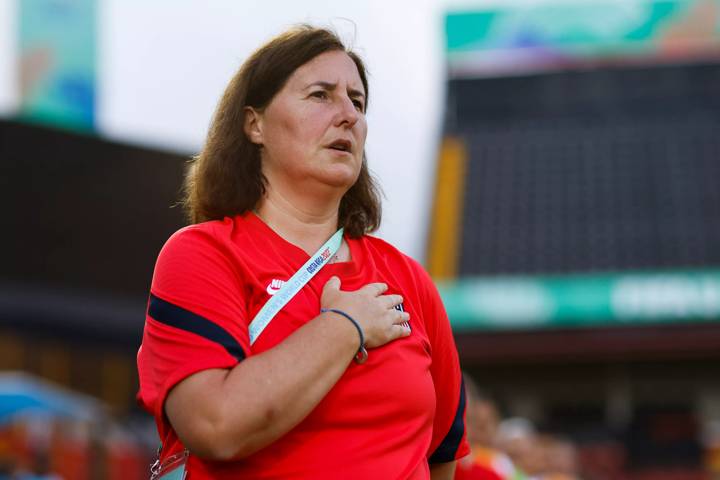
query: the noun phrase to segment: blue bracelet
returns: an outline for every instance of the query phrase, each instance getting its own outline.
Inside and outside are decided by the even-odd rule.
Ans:
[[[365,342],[363,330],[357,321],[345,312],[341,310],[335,309],[321,309],[321,313],[332,312],[340,315],[348,319],[355,326],[358,331],[360,338],[360,346],[354,358],[356,363],[361,364],[365,362],[368,357],[368,353],[365,347]]]

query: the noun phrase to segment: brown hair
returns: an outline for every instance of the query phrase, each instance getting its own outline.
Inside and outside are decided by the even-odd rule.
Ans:
[[[269,104],[295,70],[322,53],[339,50],[346,52],[356,65],[367,96],[368,86],[364,64],[356,54],[346,48],[336,34],[328,30],[302,24],[276,37],[260,48],[243,64],[227,86],[213,118],[205,145],[201,152],[190,161],[185,178],[183,202],[191,222],[196,223],[244,213],[255,208],[265,192],[266,179],[261,170],[260,147],[249,140],[243,128],[245,108],[249,106],[261,111]],[[380,197],[377,185],[369,172],[364,152],[359,178],[341,199],[338,222],[352,238],[377,230],[381,217]]]

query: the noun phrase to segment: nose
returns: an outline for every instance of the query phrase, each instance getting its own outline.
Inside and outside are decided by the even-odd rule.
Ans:
[[[361,116],[351,98],[347,96],[340,96],[339,102],[337,120],[337,124],[340,125],[346,124],[350,128],[354,126]]]

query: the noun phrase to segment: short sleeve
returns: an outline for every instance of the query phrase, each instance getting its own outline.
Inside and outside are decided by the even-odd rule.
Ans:
[[[429,464],[450,462],[465,456],[470,452],[466,437],[465,420],[466,399],[458,355],[447,315],[436,287],[427,273],[418,265],[423,293],[423,312],[432,354],[431,372],[436,394],[436,412],[433,424],[433,433],[428,454]]]
[[[193,373],[212,368],[231,368],[244,359],[249,349],[245,304],[238,269],[234,267],[229,247],[211,230],[192,226],[179,231],[169,239],[159,254],[153,277],[146,315],[142,344],[138,353],[138,366],[140,386],[138,397],[139,403],[158,419],[162,417],[165,398],[172,387]]]

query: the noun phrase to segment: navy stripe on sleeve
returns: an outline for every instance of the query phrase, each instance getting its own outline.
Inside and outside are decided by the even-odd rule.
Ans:
[[[196,334],[202,337],[219,344],[231,355],[239,361],[241,361],[246,357],[245,353],[239,343],[231,334],[221,327],[213,322],[201,316],[166,301],[156,296],[151,293],[149,302],[148,315],[155,320],[164,324]]]
[[[455,460],[455,455],[459,447],[465,431],[464,414],[466,402],[464,380],[461,380],[460,397],[455,417],[447,434],[443,440],[428,460],[430,464],[439,463],[446,463]]]

